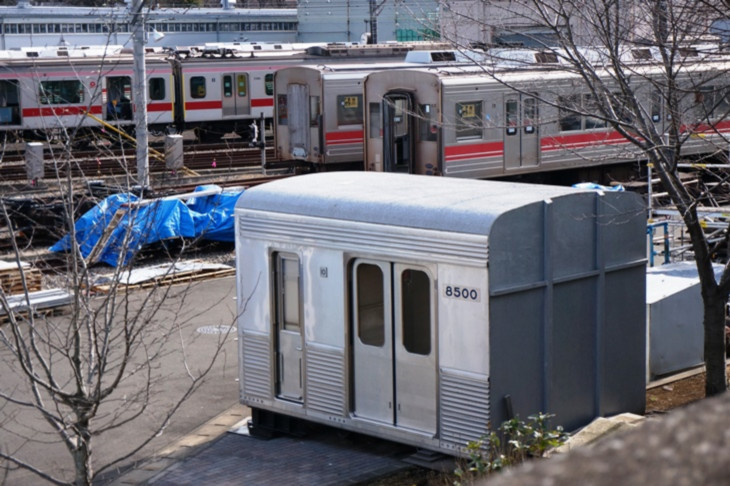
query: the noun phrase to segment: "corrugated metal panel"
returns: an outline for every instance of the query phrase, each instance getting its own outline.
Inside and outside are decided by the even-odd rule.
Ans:
[[[243,339],[242,356],[244,373],[243,378],[243,398],[253,397],[265,399],[271,399],[271,363],[269,342],[266,336],[261,336],[248,333],[243,333]]]
[[[308,409],[341,416],[345,415],[345,395],[344,362],[344,354],[339,350],[309,345],[306,350],[306,392],[305,400]]]
[[[417,253],[422,256],[428,255],[442,262],[457,262],[464,264],[471,258],[475,264],[484,265],[487,259],[487,240],[486,236],[464,235],[457,235],[452,239],[445,238],[446,234],[434,231],[398,228],[397,233],[392,227],[370,224],[302,217],[293,217],[282,214],[276,214],[276,220],[260,217],[255,217],[249,211],[238,219],[240,233],[246,237],[288,242],[316,241],[318,246],[342,250],[361,250],[365,247],[374,252],[386,252],[394,257],[403,254],[411,255]]]
[[[440,376],[440,405],[440,437],[442,441],[465,445],[471,441],[475,441],[487,433],[490,419],[489,407],[490,397],[489,383],[485,380],[479,380],[467,377],[462,374],[452,373],[442,370]]]

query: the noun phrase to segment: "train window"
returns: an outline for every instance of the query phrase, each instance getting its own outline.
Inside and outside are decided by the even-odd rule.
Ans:
[[[190,78],[190,89],[191,97],[197,99],[206,97],[206,82],[205,77],[201,76],[195,76]]]
[[[594,116],[586,115],[584,118],[584,128],[589,129],[604,128],[607,126],[607,122],[603,119]],[[593,95],[584,95],[583,104],[583,110],[587,113],[600,113],[598,105]]]
[[[382,126],[381,111],[381,107],[380,103],[369,103],[369,136],[371,139],[380,138],[382,137]]]
[[[320,96],[310,96],[310,126],[314,127],[319,126],[320,110]]]
[[[661,112],[663,104],[663,100],[662,97],[661,92],[655,90],[652,92],[651,101],[651,113],[652,121],[656,123],[661,121]]]
[[[430,318],[431,294],[431,284],[429,276],[423,271],[412,269],[406,269],[401,274],[401,298],[402,338],[405,349],[410,353],[424,355],[430,354],[431,348]]]
[[[81,81],[75,80],[60,80],[56,81],[40,81],[39,98],[41,104],[74,104],[83,102],[84,98],[84,89]]]
[[[270,73],[265,75],[264,81],[265,87],[265,94],[268,96],[272,96],[274,92],[274,73]]]
[[[506,133],[509,136],[515,135],[517,132],[519,123],[518,102],[514,99],[506,100],[505,107]]]
[[[423,104],[419,106],[419,141],[429,141],[433,142],[438,140],[438,125],[436,119],[436,112],[435,105],[427,104]]]
[[[288,125],[288,102],[287,95],[281,95],[281,94],[277,96],[277,109],[278,125]]]
[[[580,96],[575,95],[564,97],[558,97],[559,115],[560,131],[568,131],[581,130],[581,115],[571,110],[580,110]]]
[[[524,132],[529,134],[535,132],[535,126],[538,122],[539,115],[539,111],[537,102],[536,98],[530,97],[526,97],[523,101],[523,109],[524,113],[523,120]]]
[[[20,123],[19,100],[19,82],[15,80],[0,80],[0,125],[16,125]]]
[[[475,102],[464,102],[455,104],[456,114],[456,137],[457,141],[482,138],[483,126],[481,122],[482,116],[482,101]]]
[[[359,94],[355,95],[337,95],[337,121],[338,125],[347,125],[362,124],[363,120],[362,95]]]
[[[223,89],[223,96],[227,98],[233,97],[232,76],[230,75],[225,75],[222,77]]]
[[[238,97],[245,97],[247,94],[247,75],[243,74],[239,74],[238,76],[237,74],[237,93]]]
[[[275,308],[275,313],[277,325],[280,329],[287,330],[298,331],[301,325],[300,302],[300,284],[299,261],[296,255],[280,253],[274,254],[274,282],[275,290],[274,294]]]
[[[165,79],[160,77],[156,77],[154,78],[150,78],[148,83],[149,87],[149,96],[150,100],[156,101],[160,100],[164,100],[166,96],[165,93]]]
[[[717,119],[727,117],[730,109],[730,105],[727,91],[713,86],[703,86],[700,90],[695,93],[695,99],[698,105],[699,113],[700,120]]]
[[[357,286],[357,313],[358,337],[363,344],[381,347],[385,342],[385,296],[383,271],[378,265],[362,263],[358,265],[356,278]]]

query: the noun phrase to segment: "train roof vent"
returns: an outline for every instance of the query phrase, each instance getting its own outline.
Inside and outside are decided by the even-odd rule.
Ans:
[[[40,55],[38,51],[26,51],[26,56],[30,58],[35,58],[40,57]]]
[[[57,56],[62,57],[68,57],[69,55],[69,53],[67,49],[65,48],[60,48],[57,52]]]
[[[262,50],[262,46],[258,45],[253,45],[253,50],[258,51],[258,50]]]
[[[417,50],[408,51],[405,57],[405,62],[412,63],[428,64],[442,62],[452,62],[457,60],[456,51],[439,51]]]
[[[641,49],[632,49],[631,54],[634,60],[639,61],[651,60],[653,59],[650,48],[643,48]]]
[[[553,52],[548,52],[545,51],[541,52],[535,52],[535,59],[536,63],[541,64],[556,64],[559,62],[558,58],[557,53]]]
[[[683,47],[678,49],[678,52],[681,56],[686,57],[698,57],[699,53],[696,47]]]

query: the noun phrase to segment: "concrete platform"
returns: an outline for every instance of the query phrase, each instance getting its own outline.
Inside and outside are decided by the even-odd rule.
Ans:
[[[149,479],[144,484],[160,486],[213,484],[218,486],[248,484],[260,486],[301,485],[333,486],[361,484],[413,467],[402,461],[416,451],[413,447],[317,425],[305,438],[282,436],[267,440],[230,432],[226,433]]]

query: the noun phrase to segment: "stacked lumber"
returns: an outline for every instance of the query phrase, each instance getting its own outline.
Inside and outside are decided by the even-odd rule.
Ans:
[[[14,261],[10,262],[0,260],[0,287],[6,295],[12,295],[24,293],[26,289],[23,287],[23,275],[25,278],[26,284],[28,292],[33,292],[40,291],[42,286],[42,276],[40,271],[29,264],[24,262],[18,263]]]

